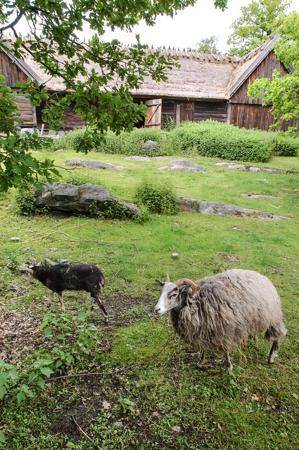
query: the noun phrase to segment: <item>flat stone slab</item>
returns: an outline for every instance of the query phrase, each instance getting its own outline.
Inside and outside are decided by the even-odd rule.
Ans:
[[[215,164],[217,165],[215,166],[222,167],[228,169],[245,171],[254,172],[262,172],[276,174],[298,174],[299,172],[295,169],[286,169],[286,170],[275,168],[264,167],[260,167],[235,163],[224,162],[220,162]]]
[[[160,160],[168,160],[172,158],[168,156],[158,156],[154,157],[144,156],[133,155],[125,158],[126,160],[139,161],[143,161]]]
[[[263,194],[256,194],[246,193],[242,193],[241,196],[245,198],[254,199],[278,199],[279,197],[271,195]]]
[[[169,166],[164,166],[159,168],[159,170],[168,171],[191,172],[199,172],[206,173],[207,171],[206,169],[193,162],[186,160],[173,160]]]
[[[74,167],[83,167],[91,169],[108,170],[112,170],[119,171],[124,170],[127,168],[123,166],[114,165],[110,163],[103,162],[91,160],[77,159],[74,160],[66,160],[64,164],[67,166]]]
[[[275,215],[271,213],[263,212],[252,209],[238,207],[238,206],[227,204],[222,203],[210,202],[203,200],[193,199],[191,198],[179,197],[179,206],[182,211],[194,212],[203,214],[207,214],[223,216],[233,216],[248,217],[257,218],[265,220],[271,220],[276,221],[285,220],[289,220],[290,218],[283,216]]]
[[[45,209],[48,211],[56,211],[76,214],[81,213],[95,216],[101,212],[105,217],[126,217],[131,218],[139,216],[139,208],[133,204],[122,200],[114,196],[103,186],[91,184],[75,185],[59,183],[46,184],[41,192],[37,192],[36,197],[35,204],[38,209]],[[110,212],[115,210],[115,215]]]

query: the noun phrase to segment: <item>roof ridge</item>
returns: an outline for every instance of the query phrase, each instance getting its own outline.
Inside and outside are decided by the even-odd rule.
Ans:
[[[231,56],[226,54],[222,54],[204,53],[190,47],[184,48],[176,47],[164,46],[166,45],[156,47],[148,45],[147,50],[150,52],[159,51],[166,56],[174,57],[179,58],[194,59],[205,62],[205,61],[219,63],[228,63],[237,64],[240,62],[241,58],[235,56]],[[15,36],[11,34],[8,34],[1,39],[12,42],[15,40]],[[28,35],[20,35],[23,39],[28,41],[34,40],[32,36]],[[130,48],[135,44],[123,44],[122,43],[123,47]]]

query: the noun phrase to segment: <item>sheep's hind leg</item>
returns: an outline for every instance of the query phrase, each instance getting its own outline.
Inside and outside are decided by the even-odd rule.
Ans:
[[[268,363],[270,364],[274,363],[274,361],[278,354],[278,351],[279,345],[277,340],[276,340],[274,341],[273,341],[268,357]]]
[[[228,371],[232,371],[233,367],[230,357],[229,353],[227,351],[225,354],[225,367],[226,367]]]
[[[59,299],[62,311],[64,312],[66,311],[64,302],[63,301],[63,292],[58,292]]]
[[[203,350],[198,352],[198,358],[197,367],[200,368],[204,367],[205,363],[205,352]]]

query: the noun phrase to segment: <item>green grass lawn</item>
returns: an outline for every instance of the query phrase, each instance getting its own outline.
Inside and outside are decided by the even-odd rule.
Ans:
[[[6,449],[162,449],[292,449],[299,448],[298,338],[299,252],[298,226],[299,222],[299,175],[239,172],[215,167],[217,160],[203,157],[191,159],[206,168],[208,172],[194,174],[159,171],[159,166],[168,165],[167,161],[135,162],[121,156],[93,153],[84,156],[65,151],[46,154],[62,168],[64,160],[78,158],[96,159],[126,166],[128,170],[119,172],[79,169],[61,170],[64,180],[101,183],[123,199],[132,200],[138,185],[145,180],[171,185],[178,195],[228,203],[291,217],[289,221],[272,222],[250,218],[224,217],[185,213],[174,216],[154,216],[144,224],[126,221],[89,219],[85,217],[21,217],[17,215],[13,191],[0,197],[0,312],[7,322],[18,316],[17,326],[25,330],[16,337],[5,337],[4,353],[11,346],[11,359],[25,378],[35,359],[55,346],[52,337],[44,338],[40,331],[33,338],[28,325],[50,313],[62,321],[63,317],[58,301],[49,306],[50,292],[36,281],[30,280],[18,272],[18,265],[28,260],[59,259],[99,264],[106,274],[105,298],[110,319],[107,325],[97,310],[89,316],[86,323],[95,325],[96,345],[90,343],[91,352],[78,352],[74,362],[65,371],[60,368],[51,377],[64,376],[47,382],[44,389],[18,405],[13,389],[3,400],[0,426],[7,441],[1,445]],[[203,371],[197,368],[195,355],[175,336],[167,318],[155,318],[151,312],[160,294],[155,279],[169,274],[172,280],[181,277],[196,279],[234,267],[257,270],[271,279],[281,295],[286,324],[289,332],[283,344],[276,364],[270,367],[265,363],[268,346],[262,339],[233,355],[234,370],[230,376],[221,366],[221,361],[213,360]],[[78,313],[89,309],[91,304],[87,294],[68,292],[65,296],[66,318],[73,323]],[[299,158],[272,158],[265,166],[299,170]],[[242,197],[241,193],[272,194],[278,199],[255,200]],[[65,346],[75,338],[69,334]],[[178,252],[178,258],[172,259],[172,252]]]

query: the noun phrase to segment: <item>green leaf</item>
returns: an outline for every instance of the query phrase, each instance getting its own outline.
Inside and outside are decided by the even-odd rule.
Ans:
[[[49,337],[53,335],[52,329],[49,327],[45,327],[44,330],[44,335],[45,337]]]
[[[49,378],[54,371],[48,367],[43,367],[41,368],[40,369],[41,373],[47,377]]]
[[[4,400],[3,399],[7,392],[7,389],[5,385],[1,385],[0,383],[0,400]]]
[[[0,443],[5,443],[6,441],[5,435],[4,432],[0,430]]]
[[[34,393],[33,392],[29,387],[27,384],[22,384],[20,390],[28,397],[32,398],[34,397]]]

